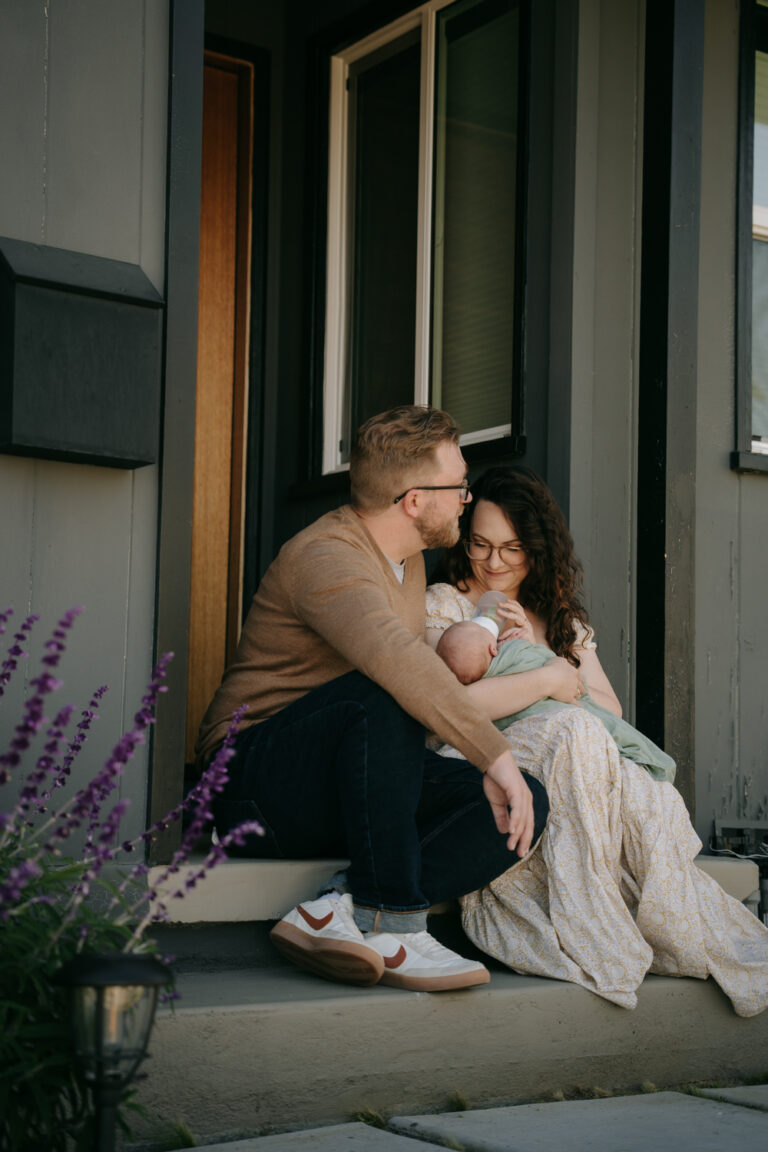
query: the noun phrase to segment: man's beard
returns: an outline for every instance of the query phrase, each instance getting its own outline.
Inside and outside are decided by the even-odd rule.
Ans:
[[[424,549],[449,548],[456,544],[460,536],[458,518],[454,516],[450,519],[440,519],[433,510],[427,509],[416,521],[416,526],[420,533]]]

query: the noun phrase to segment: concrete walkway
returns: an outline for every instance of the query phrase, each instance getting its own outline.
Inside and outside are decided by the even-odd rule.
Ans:
[[[726,1149],[763,1149],[768,1147],[768,1086],[706,1089],[698,1096],[669,1092],[543,1104],[534,1104],[417,1116],[392,1117],[385,1131],[358,1122],[206,1146],[205,1152],[395,1152],[416,1152],[437,1147],[459,1149],[463,1152],[551,1152],[561,1148],[573,1152],[722,1152]]]

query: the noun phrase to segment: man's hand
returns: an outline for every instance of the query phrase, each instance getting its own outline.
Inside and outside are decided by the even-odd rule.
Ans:
[[[490,803],[499,832],[508,834],[507,846],[510,851],[516,850],[520,859],[530,850],[534,828],[533,798],[511,752],[507,750],[483,774],[483,786],[486,797]]]

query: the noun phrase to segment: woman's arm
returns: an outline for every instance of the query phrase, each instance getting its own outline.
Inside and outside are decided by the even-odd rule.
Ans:
[[[622,707],[615,693],[594,649],[580,648],[576,652],[581,661],[580,670],[589,689],[590,695],[596,703],[609,710],[621,718],[622,713]]]
[[[551,698],[567,704],[578,704],[582,693],[584,680],[580,672],[561,657],[555,657],[539,669],[502,676],[485,678],[468,685],[466,689],[475,705],[495,720],[511,715],[544,698]]]

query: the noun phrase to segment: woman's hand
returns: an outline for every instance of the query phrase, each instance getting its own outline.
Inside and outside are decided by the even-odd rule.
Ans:
[[[621,705],[607,676],[602,667],[594,649],[579,649],[577,653],[581,660],[580,669],[582,675],[589,688],[590,695],[594,701],[620,717],[622,713]]]
[[[533,627],[523,607],[518,601],[509,600],[500,604],[497,609],[497,615],[508,622],[502,629],[499,636],[499,640],[510,639],[522,639],[530,643],[535,643]]]
[[[548,694],[551,698],[567,704],[579,704],[586,691],[586,683],[580,671],[572,665],[563,657],[554,657],[546,663],[545,668],[549,682]]]

